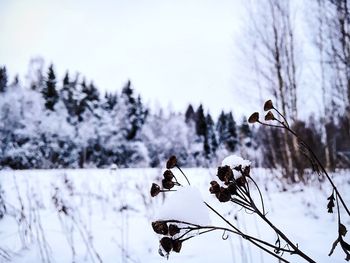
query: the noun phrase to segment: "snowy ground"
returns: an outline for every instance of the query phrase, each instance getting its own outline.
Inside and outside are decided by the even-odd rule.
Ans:
[[[85,170],[72,170],[0,171],[0,181],[4,191],[8,214],[0,220],[0,248],[8,252],[12,262],[110,262],[167,262],[158,253],[158,237],[153,231],[150,224],[160,211],[163,201],[163,197],[151,198],[148,192],[153,181],[159,182],[163,171],[159,169],[125,169],[109,170],[87,169]],[[295,186],[283,191],[283,187],[269,170],[253,170],[251,174],[256,178],[264,195],[269,218],[309,255],[318,262],[344,262],[344,255],[338,247],[332,257],[328,256],[331,245],[336,238],[337,230],[335,214],[327,214],[327,198],[331,193],[328,183],[320,183],[316,180],[308,186]],[[236,236],[231,236],[226,240],[222,240],[223,232],[216,232],[196,237],[184,243],[180,254],[172,253],[168,262],[277,262],[272,257],[254,247]],[[209,183],[215,176],[216,169],[184,169],[192,184],[198,188],[204,200],[214,206],[243,231],[274,243],[276,236],[254,216],[238,210],[235,206],[220,203],[208,193]],[[343,171],[333,175],[340,191],[344,194],[346,202],[350,204],[350,173]],[[210,214],[211,224],[224,225],[216,215]],[[296,256],[284,255],[292,262],[303,262]],[[344,223],[350,227],[350,220],[344,214]]]

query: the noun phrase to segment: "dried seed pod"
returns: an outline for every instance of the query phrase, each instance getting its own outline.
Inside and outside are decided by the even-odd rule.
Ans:
[[[230,183],[227,188],[231,195],[233,195],[237,194],[237,185],[234,183]]]
[[[158,196],[157,195],[160,193],[161,189],[160,191],[160,186],[158,184],[154,183],[153,183],[151,187],[150,193],[152,197]]]
[[[180,240],[173,240],[173,251],[177,253],[179,253],[182,247],[182,241]]]
[[[227,182],[232,180],[233,178],[233,173],[230,167],[226,165],[227,166],[218,167],[218,170],[217,175],[220,180],[224,182]]]
[[[180,232],[180,228],[176,225],[174,224],[170,224],[169,227],[169,235],[172,236],[173,236],[179,233]]]
[[[265,121],[271,121],[275,120],[274,114],[270,111],[266,114],[265,119]]]
[[[177,164],[177,160],[176,156],[172,155],[174,156],[171,156],[168,160],[166,164],[166,168],[169,169],[170,169],[174,168]]]
[[[220,202],[227,202],[231,200],[231,194],[229,190],[227,188],[221,187],[220,190],[220,192],[216,194],[216,196]]]
[[[163,174],[164,179],[171,181],[173,179],[174,175],[171,170],[167,169],[169,170],[166,170]]]
[[[267,100],[264,105],[264,111],[266,111],[270,110],[274,108],[273,105],[272,101],[271,100]]]
[[[243,168],[242,175],[245,176],[250,176],[250,166],[246,166]]]
[[[250,123],[254,123],[258,121],[259,121],[259,114],[258,112],[254,112],[248,119],[249,124]]]
[[[152,222],[152,227],[155,233],[163,235],[167,235],[169,231],[169,229],[167,225],[164,221],[154,221],[156,222]]]
[[[173,188],[175,184],[173,181],[164,179],[163,178],[162,183],[163,188],[164,188],[169,190]]]
[[[160,241],[160,245],[161,245],[165,252],[169,253],[173,248],[173,240],[171,238],[167,237],[163,237]]]
[[[220,192],[220,186],[216,181],[212,181],[210,182],[211,186],[209,189],[209,190],[211,194],[215,194]]]
[[[236,179],[236,183],[238,187],[243,187],[246,183],[247,182],[245,176],[242,176]]]

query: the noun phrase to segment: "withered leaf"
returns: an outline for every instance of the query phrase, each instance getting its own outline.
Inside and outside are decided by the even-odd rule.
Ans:
[[[347,232],[347,231],[346,227],[342,224],[340,222],[339,229],[339,233],[340,235],[345,237],[345,236]]]
[[[333,193],[326,199],[330,201],[328,203],[327,205],[328,213],[333,213],[333,209],[335,206],[334,201],[335,199]]]

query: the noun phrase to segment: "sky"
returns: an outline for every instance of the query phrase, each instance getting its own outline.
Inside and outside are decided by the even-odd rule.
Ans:
[[[237,37],[242,26],[240,14],[241,9],[239,0],[123,0],[97,1],[79,0],[0,0],[0,63],[6,66],[11,77],[18,73],[24,80],[30,59],[37,56],[44,57],[47,66],[52,62],[60,79],[67,69],[72,73],[79,72],[95,83],[101,91],[119,91],[125,82],[130,79],[135,89],[149,106],[156,107],[170,108],[176,111],[184,111],[190,102],[197,108],[201,102],[215,116],[223,109],[233,111],[235,115],[250,115],[245,111],[250,108],[249,98],[242,104],[242,98],[248,96],[246,92],[238,87],[235,80],[239,75],[239,62],[235,58]]]

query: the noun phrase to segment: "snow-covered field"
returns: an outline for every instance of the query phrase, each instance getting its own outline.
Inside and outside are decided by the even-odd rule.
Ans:
[[[52,170],[0,171],[0,183],[5,193],[7,213],[0,221],[0,251],[7,251],[10,262],[124,262],[166,262],[158,253],[159,238],[152,230],[151,223],[162,210],[164,197],[151,198],[149,192],[152,182],[160,182],[163,170],[158,169],[87,169],[83,170]],[[332,193],[327,182],[319,183],[316,179],[307,186],[299,185],[285,188],[271,171],[254,168],[250,174],[258,181],[264,196],[268,218],[287,234],[305,252],[318,262],[344,262],[344,255],[338,246],[332,257],[328,257],[331,245],[337,237],[336,214],[328,214],[326,208],[327,202],[326,198]],[[277,262],[271,256],[259,250],[235,235],[231,235],[227,240],[223,240],[224,232],[213,232],[185,241],[180,254],[171,253],[168,262]],[[184,169],[192,185],[198,187],[203,199],[219,210],[237,226],[245,232],[273,243],[277,236],[254,215],[249,214],[228,203],[219,203],[208,191],[210,181],[215,178],[216,169]],[[334,179],[347,203],[350,203],[350,172],[342,171],[334,175]],[[224,223],[214,214],[209,212],[211,224],[224,226]],[[296,256],[284,255],[290,262],[304,262]],[[344,215],[343,223],[350,227],[350,219]],[[181,211],[191,213],[193,217],[193,211]],[[0,257],[0,263],[6,260]],[[185,183],[179,174],[179,179]]]

